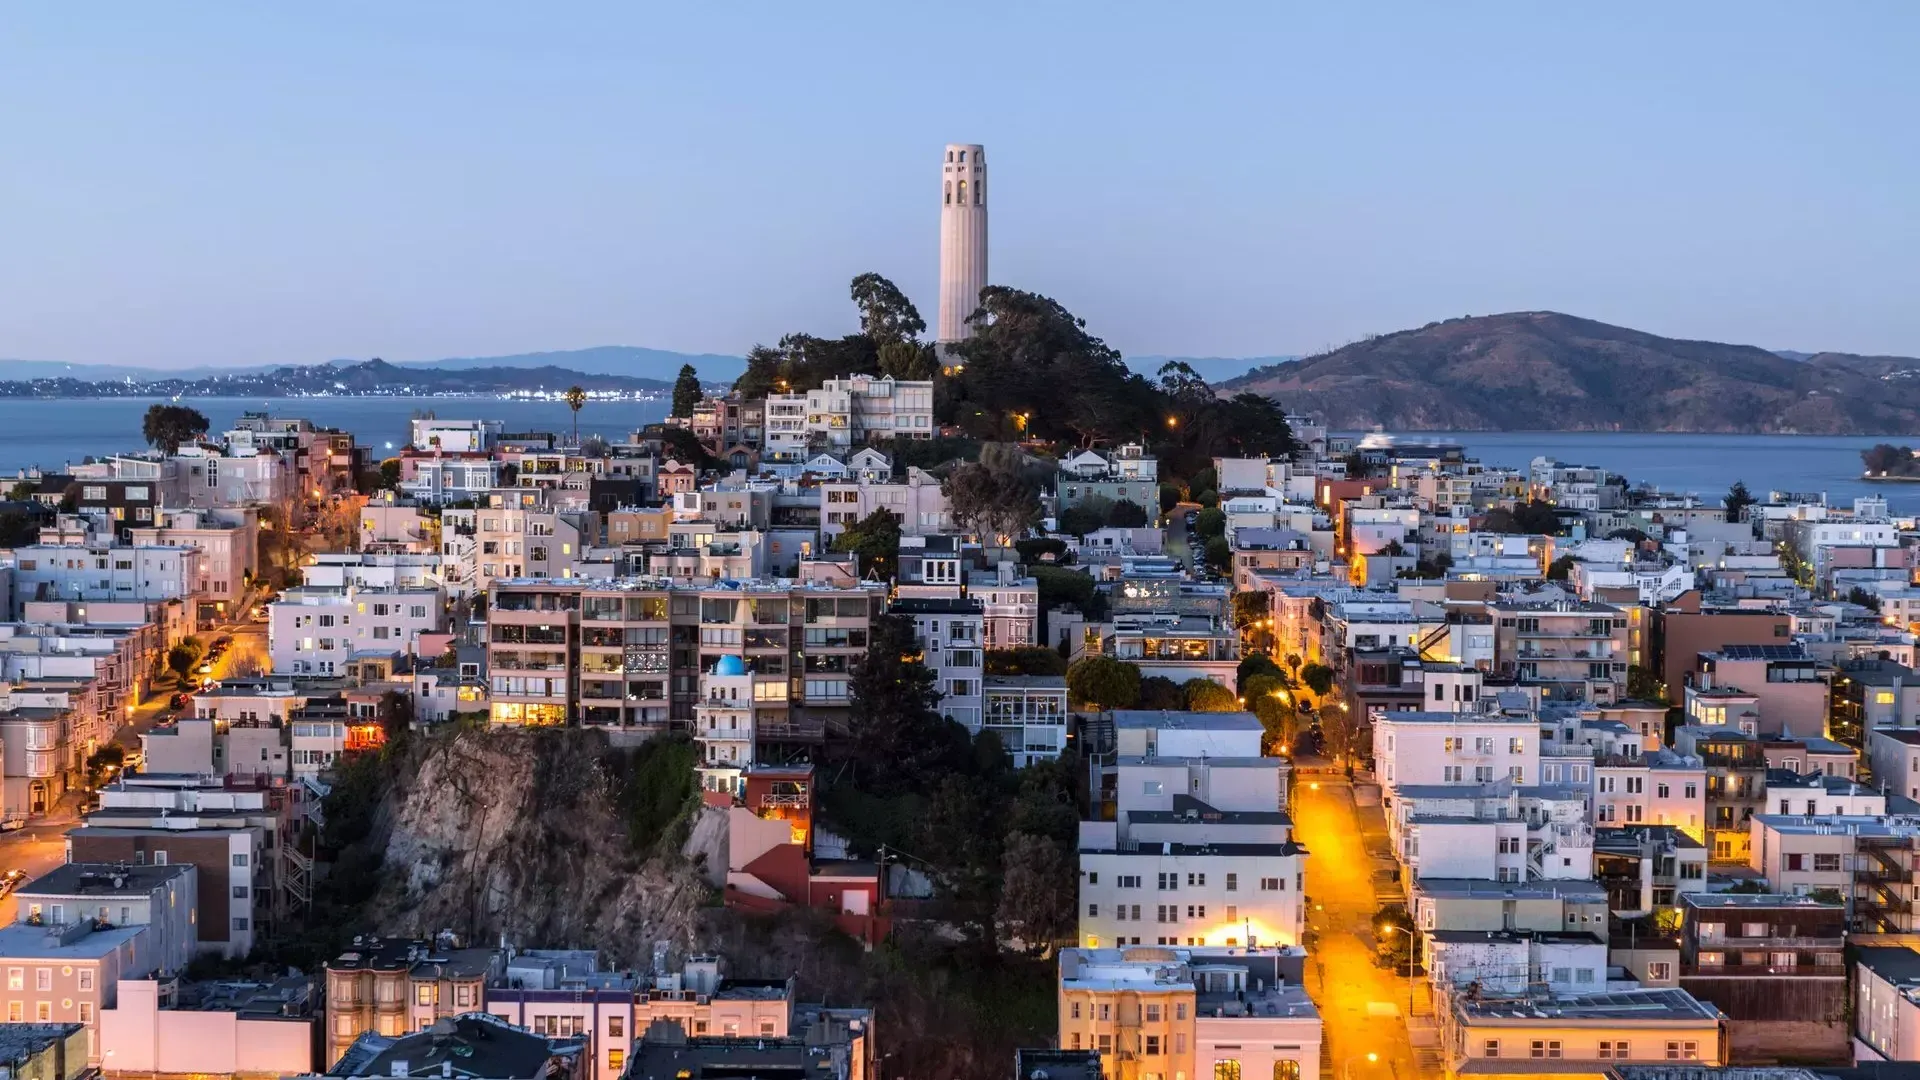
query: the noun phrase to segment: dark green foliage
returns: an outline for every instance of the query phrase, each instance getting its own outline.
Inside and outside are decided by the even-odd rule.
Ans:
[[[965,529],[980,536],[986,544],[1001,536],[1017,539],[1040,520],[1042,512],[1037,486],[1024,476],[994,469],[982,463],[972,463],[955,468],[942,483],[942,491],[947,497],[954,520]]]
[[[892,577],[897,568],[901,532],[899,520],[889,510],[877,509],[863,519],[846,529],[834,539],[832,550],[836,552],[853,553],[859,557],[859,572],[864,575],[875,575],[883,579]]]
[[[1232,558],[1232,548],[1224,536],[1216,536],[1207,540],[1204,547],[1204,560],[1208,568],[1217,573],[1224,574],[1231,568]]]
[[[167,654],[167,666],[183,681],[190,681],[196,668],[205,654],[205,645],[195,637],[187,637],[172,647]]]
[[[1627,692],[1629,699],[1652,702],[1665,702],[1667,698],[1667,690],[1655,672],[1648,668],[1640,665],[1633,665],[1628,668]]]
[[[1067,661],[1054,650],[1038,646],[1024,646],[1006,649],[991,649],[984,653],[984,674],[1009,676],[1024,675],[1045,676],[1064,675],[1067,669]]]
[[[1105,656],[1086,656],[1069,666],[1066,678],[1072,702],[1104,710],[1133,708],[1139,699],[1142,678],[1138,667],[1132,663]]]
[[[1727,522],[1737,522],[1748,507],[1756,504],[1758,500],[1748,489],[1743,480],[1736,480],[1729,490],[1723,501]]]
[[[1553,560],[1549,565],[1546,572],[1546,579],[1557,581],[1565,581],[1569,579],[1571,569],[1577,561],[1572,555],[1563,555]]]
[[[0,511],[0,547],[10,548],[35,543],[39,534],[39,521],[35,516],[24,511],[10,509],[5,511]]]
[[[1230,712],[1239,710],[1240,706],[1234,692],[1219,684],[1205,678],[1195,678],[1187,681],[1182,688],[1187,710],[1198,712]]]
[[[921,662],[911,621],[900,615],[887,615],[873,621],[868,652],[850,679],[849,735],[836,748],[837,757],[854,775],[860,789],[877,794],[895,794],[903,790],[928,790],[934,780],[950,772],[967,750],[966,729],[942,717],[937,710],[940,697],[932,671]]]
[[[1107,520],[1108,501],[1095,497],[1060,511],[1056,516],[1057,531],[1062,534],[1080,537],[1104,527]]]
[[[1145,509],[1132,501],[1122,499],[1110,505],[1105,522],[1109,526],[1125,528],[1138,528],[1147,525],[1149,517]]]
[[[1331,690],[1334,684],[1334,673],[1331,668],[1319,663],[1309,663],[1300,669],[1299,677],[1300,683],[1308,689],[1318,698],[1324,698]]]
[[[1142,678],[1137,706],[1142,709],[1176,711],[1185,708],[1185,697],[1181,685],[1163,676],[1150,676]]]
[[[698,763],[698,748],[688,736],[678,733],[648,741],[633,749],[611,749],[606,752],[602,764],[615,779],[615,802],[625,823],[630,849],[644,857],[677,851],[686,838],[684,834],[697,796],[694,768]]]
[[[1856,586],[1849,589],[1846,598],[1847,602],[1867,608],[1876,613],[1880,612],[1881,602],[1878,596],[1861,587]]]
[[[1159,488],[1159,507],[1162,514],[1170,513],[1183,499],[1180,488],[1170,483],[1162,483]]]
[[[1495,507],[1487,512],[1482,526],[1485,531],[1513,535],[1558,535],[1562,530],[1562,524],[1551,504],[1537,499],[1509,507]]]
[[[208,418],[191,407],[160,403],[156,403],[149,407],[143,419],[143,437],[151,445],[168,454],[176,452],[180,446],[207,432],[210,426]]]
[[[961,436],[938,436],[931,439],[896,439],[889,449],[897,474],[903,475],[909,466],[930,470],[953,463],[976,460],[980,457],[982,445],[978,439]]]
[[[716,468],[720,463],[691,430],[684,427],[662,426],[650,431],[661,440],[665,455],[700,471]]]
[[[1055,564],[1063,563],[1067,558],[1069,549],[1066,543],[1058,538],[1048,537],[1023,538],[1014,544],[1020,563],[1032,565],[1045,562]]]
[[[1224,512],[1217,508],[1212,507],[1198,511],[1195,522],[1195,534],[1203,540],[1224,536],[1226,521]]]
[[[1265,653],[1254,653],[1244,658],[1237,667],[1236,676],[1236,686],[1244,688],[1250,679],[1261,676],[1269,676],[1287,679],[1285,672]]]
[[[1651,539],[1650,535],[1641,530],[1629,527],[1615,530],[1606,535],[1609,540],[1625,540],[1636,545],[1647,544]]]
[[[677,418],[690,418],[703,397],[703,391],[696,369],[690,364],[684,364],[677,375],[672,392],[671,416]]]
[[[1045,611],[1063,603],[1071,604],[1083,612],[1091,612],[1097,593],[1096,584],[1091,576],[1078,570],[1068,568],[1039,565],[1029,567],[1027,573],[1035,579],[1038,587],[1040,607]]]

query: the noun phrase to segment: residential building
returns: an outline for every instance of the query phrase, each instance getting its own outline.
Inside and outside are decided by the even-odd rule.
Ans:
[[[1112,1080],[1143,1080],[1150,1076],[1294,1078],[1315,1075],[1320,1067],[1322,1024],[1317,1009],[1300,984],[1304,953],[1297,948],[1073,948],[1060,950],[1059,1042],[1062,1049],[1098,1051],[1104,1075]]]
[[[1700,760],[1706,772],[1706,840],[1712,861],[1744,863],[1748,858],[1750,818],[1764,809],[1767,768],[1763,745],[1758,739],[1728,726],[1684,725],[1675,729],[1674,739],[1676,752]]]
[[[867,861],[815,859],[812,797],[815,787],[812,765],[762,766],[739,769],[731,776],[710,767],[702,773],[715,784],[701,793],[707,805],[724,808],[727,813],[727,867],[724,898],[726,905],[750,912],[773,913],[797,906],[827,913],[841,931],[870,946],[884,940],[890,929],[879,866]]]
[[[1673,825],[1628,825],[1597,832],[1595,844],[1595,880],[1608,890],[1610,911],[1625,918],[1676,908],[1681,895],[1707,890],[1707,849],[1695,835]]]
[[[656,1020],[635,1039],[626,1072],[627,1080],[725,1080],[742,1077],[789,1078],[796,1080],[869,1080],[874,1066],[866,1031],[853,1022],[834,1016],[822,1016],[818,1021],[796,1029],[801,1033],[785,1037],[688,1035],[681,1025],[671,1020]]]
[[[78,1080],[98,1073],[89,1067],[88,1041],[93,1031],[79,1023],[9,1023],[0,1028],[0,1066],[8,1076],[31,1080]]]
[[[1606,989],[1609,960],[1607,942],[1590,932],[1504,931],[1435,931],[1425,935],[1424,950],[1430,981],[1441,995],[1465,994],[1517,998],[1539,989],[1555,995],[1594,994]]]
[[[1392,712],[1381,715],[1374,722],[1374,744],[1389,805],[1397,788],[1412,786],[1479,785],[1505,780],[1522,787],[1540,783],[1541,735],[1538,718],[1524,710],[1489,711],[1498,702],[1483,698],[1480,704],[1488,708],[1459,712]]]
[[[983,677],[983,730],[994,732],[1011,756],[1016,768],[1057,757],[1067,744],[1068,694],[1064,676],[1002,676],[988,675]]]
[[[970,732],[978,733],[982,727],[984,663],[984,606],[979,600],[970,598],[951,599],[903,597],[894,601],[888,610],[913,619],[916,638],[923,650],[923,662],[933,672],[941,697],[938,707],[943,716],[966,727]]]
[[[1688,1063],[1696,1067],[1726,1065],[1730,1059],[1720,1011],[1680,989],[1617,990],[1600,994],[1528,998],[1453,995],[1441,1019],[1441,1043],[1447,1077],[1492,1072],[1604,1075],[1611,1068],[1634,1062]]]
[[[197,622],[209,623],[228,613],[237,604],[258,570],[258,512],[252,505],[213,509],[158,509],[153,525],[134,527],[126,536],[133,546],[190,548],[198,553],[190,570],[188,588],[199,596],[203,610],[197,614]]]
[[[1493,669],[1527,684],[1542,686],[1544,694],[1551,699],[1609,703],[1626,698],[1625,687],[1632,650],[1628,612],[1615,605],[1569,600],[1544,602],[1500,601],[1487,606],[1495,621]]]
[[[1635,825],[1657,825],[1679,827],[1700,842],[1706,839],[1708,770],[1700,759],[1661,749],[1638,752],[1638,733],[1595,756],[1592,823],[1600,830]]]
[[[1019,575],[1015,563],[1002,562],[986,573],[970,573],[967,577],[967,593],[981,602],[983,609],[983,644],[986,649],[1006,649],[1037,645],[1039,641],[1038,627],[1040,611],[1038,579]]]
[[[1870,730],[1866,746],[1872,776],[1872,783],[1884,791],[1920,802],[1920,728]]]
[[[1506,882],[1471,879],[1424,878],[1408,883],[1409,909],[1420,930],[1495,931],[1505,930],[1591,932],[1605,939],[1609,932],[1608,892],[1593,880],[1549,880]]]
[[[1831,668],[1810,655],[1798,644],[1729,645],[1699,656],[1693,681],[1702,688],[1744,691],[1758,699],[1758,735],[1825,735]]]
[[[359,1080],[386,1080],[390,1078],[432,1078],[459,1075],[468,1080],[589,1080],[583,1041],[577,1036],[550,1036],[524,1031],[484,1012],[469,1012],[432,1020],[410,1034],[384,1035],[369,1032],[360,1036],[323,1076]]]
[[[217,447],[201,444],[181,446],[173,458],[178,470],[170,493],[192,507],[238,507],[250,504],[283,505],[302,494],[296,458],[293,453],[264,448],[232,453]]]
[[[27,602],[53,600],[84,601],[185,601],[191,596],[198,551],[180,545],[117,545],[90,539],[83,542],[24,545],[13,550],[13,595],[16,615]]]
[[[231,981],[184,983],[147,979],[124,979],[117,985],[117,1003],[99,1011],[99,1042],[111,1075],[231,1076],[234,1080],[269,1080],[314,1072],[317,1035],[313,981],[304,976],[290,976],[268,984]]]
[[[139,775],[101,790],[101,807],[66,836],[69,863],[149,865],[191,865],[196,867],[194,924],[199,950],[231,959],[250,953],[263,922],[272,917],[283,849],[278,840],[279,810],[269,805],[266,792],[229,789],[224,781]]]
[[[1111,714],[1114,736],[1112,764],[1100,769],[1096,819],[1080,823],[1080,941],[1089,948],[1111,945],[1217,946],[1298,945],[1305,935],[1304,849],[1293,841],[1286,807],[1288,766],[1284,759],[1260,756],[1262,729],[1252,714],[1124,711]]]
[[[766,405],[769,452],[791,455],[802,445],[817,445],[842,453],[869,443],[900,438],[928,439],[934,436],[932,381],[896,380],[889,376],[856,375],[823,381],[821,387],[801,394],[768,394]],[[791,428],[797,404],[804,401],[804,443]]]
[[[349,663],[362,654],[414,653],[420,634],[440,633],[445,627],[445,596],[439,588],[392,588],[328,587],[305,585],[284,591],[269,607],[269,653],[274,673],[325,677],[345,674]]]
[[[518,1027],[543,1035],[582,1035],[590,1065],[583,1080],[621,1080],[633,1043],[657,1021],[671,1021],[692,1036],[782,1040],[794,1032],[794,980],[759,980],[722,977],[719,957],[701,954],[688,957],[681,971],[666,971],[664,949],[656,948],[654,970],[639,972],[601,969],[597,954],[579,951],[523,950],[508,957],[503,975],[485,990],[485,1010]]]
[[[1682,706],[1684,689],[1692,682],[1700,654],[1719,651],[1727,646],[1787,644],[1791,636],[1792,617],[1783,609],[1748,607],[1708,600],[1700,591],[1688,591],[1663,607],[1659,617],[1661,639],[1661,677],[1669,695],[1668,704]]]
[[[786,698],[756,700],[756,730],[775,731],[783,708],[787,725],[811,730],[846,714],[851,668],[865,655],[871,621],[879,615],[885,588],[877,582],[840,587],[786,579],[684,585],[660,578],[621,578],[601,580],[522,580],[495,584],[488,613],[488,670],[491,717],[495,725],[580,723],[615,730],[632,727],[656,730],[693,724],[701,676],[726,655],[743,656],[748,673],[787,678]]]
[[[195,913],[198,905],[196,869],[190,865],[133,865],[86,863],[64,863],[13,891],[22,922],[56,929],[87,922],[96,927],[147,927],[147,960],[162,974],[182,974],[196,954],[198,943]]]
[[[1844,957],[1847,916],[1843,905],[1794,895],[1703,893],[1680,896],[1681,988],[1726,1014],[1730,1054],[1739,1060],[1772,1060],[1784,1056],[1804,1058],[1835,1057],[1845,1053],[1848,1034],[1846,1019],[1848,985]]]
[[[24,920],[0,929],[0,966],[5,968],[6,982],[0,1000],[8,1024],[78,1023],[86,1030],[85,1056],[88,1063],[98,1068],[103,1059],[97,1028],[100,1011],[116,1005],[119,980],[144,978],[154,974],[155,965],[149,954],[149,927],[141,926],[97,928],[91,919],[59,925],[33,925]]]
[[[438,941],[357,937],[352,948],[326,963],[324,1059],[337,1062],[365,1034],[394,1038],[424,1030],[438,1021],[455,1019],[484,1009],[486,986],[503,972],[504,954],[486,948],[460,948],[450,934],[442,934]]]
[[[1233,534],[1233,581],[1236,590],[1252,589],[1255,576],[1262,571],[1296,573],[1312,567],[1316,558],[1309,535],[1290,529],[1262,528],[1239,528]]]
[[[1856,946],[1850,1015],[1852,1019],[1851,1043],[1852,1059],[1857,1062],[1910,1062],[1920,1060],[1920,951],[1904,945]]]

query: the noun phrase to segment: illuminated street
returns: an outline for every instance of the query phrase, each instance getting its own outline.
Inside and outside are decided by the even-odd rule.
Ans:
[[[1319,937],[1309,953],[1307,988],[1321,1009],[1333,1080],[1410,1080],[1419,1074],[1412,1057],[1406,1023],[1409,990],[1406,976],[1376,966],[1371,920],[1377,909],[1372,879],[1372,861],[1364,845],[1347,779],[1337,775],[1295,775],[1294,800],[1295,836],[1312,852],[1306,864],[1307,893],[1314,907],[1309,913],[1310,925]]]

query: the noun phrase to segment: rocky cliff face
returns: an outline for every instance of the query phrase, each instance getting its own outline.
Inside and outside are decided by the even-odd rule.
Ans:
[[[370,921],[383,934],[428,935],[447,928],[476,943],[506,939],[521,946],[599,948],[605,958],[621,966],[643,964],[654,941],[668,941],[677,954],[695,946],[700,909],[712,894],[697,860],[682,855],[678,834],[685,831],[684,816],[660,830],[664,837],[632,836],[630,802],[623,787],[633,782],[633,752],[609,750],[603,735],[582,731],[470,732],[429,740],[402,769],[381,811],[377,836],[386,839],[381,888],[369,906]]]

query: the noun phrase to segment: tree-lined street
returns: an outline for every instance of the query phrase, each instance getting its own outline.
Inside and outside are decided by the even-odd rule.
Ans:
[[[1305,863],[1310,928],[1317,938],[1310,947],[1306,986],[1321,1010],[1334,1080],[1411,1080],[1418,1075],[1405,1020],[1410,991],[1406,975],[1378,967],[1371,919],[1379,908],[1373,882],[1373,858],[1368,853],[1353,799],[1353,787],[1344,776],[1331,771],[1324,775],[1296,773],[1293,801],[1296,838],[1312,853]]]

